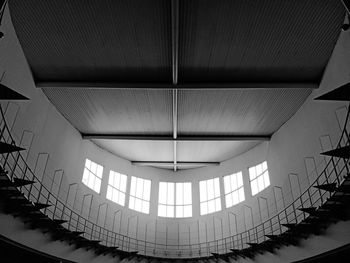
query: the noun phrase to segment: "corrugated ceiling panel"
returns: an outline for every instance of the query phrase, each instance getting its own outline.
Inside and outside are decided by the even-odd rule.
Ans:
[[[209,134],[272,134],[295,113],[312,91],[309,89],[258,89],[254,90],[224,90],[180,91],[179,96],[178,135],[194,133]]]
[[[172,162],[173,158],[173,143],[164,141],[125,141],[103,140],[93,140],[96,144],[109,151],[116,155],[131,161],[168,161]]]
[[[182,0],[180,6],[180,64],[179,77],[180,81],[206,81],[221,82],[244,81],[252,82],[265,81],[319,81],[340,33],[340,28],[344,20],[345,12],[341,1],[329,0],[286,1],[276,0]]]
[[[160,133],[172,134],[172,96],[170,91],[132,90],[104,89],[96,90],[82,89],[48,88],[43,91],[49,99],[68,121],[81,132],[94,133],[137,133],[144,134],[157,132]]]
[[[36,80],[69,81],[128,81],[132,82],[147,81],[171,81],[171,60],[170,1],[156,0],[95,0],[73,1],[49,0],[51,1],[17,0],[10,2],[10,10],[12,19],[16,32],[33,73]]]
[[[253,141],[246,142],[238,141],[227,141],[217,142],[210,141],[206,142],[178,142],[177,149],[178,162],[185,161],[190,161],[197,162],[195,161],[208,162],[220,162],[234,157],[243,153],[247,151],[255,146],[261,142]]]

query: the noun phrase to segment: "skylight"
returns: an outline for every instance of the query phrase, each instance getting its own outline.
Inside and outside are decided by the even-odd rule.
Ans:
[[[249,167],[249,173],[251,188],[252,194],[253,196],[260,192],[266,188],[270,185],[269,173],[268,172],[267,162],[265,160],[264,162],[253,167]]]
[[[146,214],[149,214],[150,204],[151,182],[150,180],[139,178],[132,176],[131,179],[130,193],[129,204],[129,208]]]
[[[110,172],[108,185],[107,188],[107,193],[106,198],[122,206],[126,205],[125,204],[125,200],[127,183],[127,176],[111,170]]]
[[[100,165],[88,159],[86,159],[85,166],[83,174],[82,182],[88,187],[98,193],[100,193],[101,182],[103,173],[103,167]]]
[[[158,216],[165,217],[174,217],[178,218],[191,217],[192,215],[192,196],[191,183],[187,182],[183,183],[161,182],[159,184],[159,195],[158,212]]]
[[[200,187],[200,214],[203,215],[212,213],[221,210],[220,186],[219,178],[216,178],[207,180],[203,181],[200,181],[199,185]]]
[[[237,173],[225,176],[224,177],[224,184],[225,196],[226,208],[228,208],[233,206],[245,200],[244,188],[243,185],[243,180],[242,172]]]

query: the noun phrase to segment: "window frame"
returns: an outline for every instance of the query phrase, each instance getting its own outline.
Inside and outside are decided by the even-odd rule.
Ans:
[[[126,202],[127,185],[128,181],[128,176],[125,174],[120,173],[113,170],[110,170],[107,187],[106,198],[114,203],[115,203],[124,207]],[[116,175],[119,175],[119,189],[115,184]],[[125,184],[123,183],[124,187],[125,185],[125,190],[122,190],[121,188],[122,182],[124,179],[122,178],[125,178]],[[118,200],[112,200],[115,198],[113,198],[115,193],[119,194],[118,195]],[[120,195],[124,196],[123,197],[123,203],[120,202]],[[111,184],[111,177],[113,177],[113,184]],[[110,198],[107,196],[111,195],[111,197]],[[110,195],[109,193],[110,191]]]
[[[146,214],[150,214],[151,195],[152,185],[152,180],[141,178],[142,177],[131,176],[130,186],[129,195],[129,201],[128,208],[135,211]],[[138,184],[138,180],[142,180],[142,197],[137,196],[137,189],[139,188]],[[149,190],[146,190],[149,194],[149,196],[145,198],[144,193],[145,191],[145,183],[150,185],[149,186]],[[135,179],[135,194],[132,193],[133,183],[133,179]],[[139,211],[136,206],[136,202],[140,202],[141,208]],[[144,207],[147,207],[146,211],[144,211]],[[134,203],[133,204],[133,205],[130,204]],[[143,205],[147,204],[146,205],[146,206]]]
[[[244,201],[245,201],[245,191],[244,186],[243,175],[242,171],[238,172],[223,176],[224,187],[224,191],[225,207],[228,208],[235,206]],[[236,187],[237,188],[233,189],[234,187],[232,182],[233,178],[235,181]],[[234,197],[236,194],[238,202],[236,202]],[[230,198],[230,204],[228,204],[228,198]],[[229,183],[227,184],[226,182],[228,179]]]
[[[88,158],[86,158],[85,161],[83,173],[82,182],[85,186],[97,193],[100,194],[101,190],[102,181],[103,177],[103,172],[104,168],[103,165],[97,163]],[[96,178],[99,182],[98,189],[96,189]],[[92,165],[96,165],[96,170],[94,171],[92,171]],[[98,173],[99,175],[99,170],[101,167],[101,172],[99,177]],[[89,161],[90,163],[89,167],[87,167],[87,164]],[[92,179],[90,178],[93,178],[93,182],[92,184],[90,183]],[[88,173],[87,177],[86,175],[86,170]]]
[[[254,166],[248,168],[249,179],[252,197],[263,191],[271,185],[268,168],[267,161],[264,161]],[[254,172],[252,174],[251,172],[254,168]],[[262,187],[261,185],[261,181],[263,185]],[[254,190],[257,189],[257,191]],[[263,167],[265,166],[266,168]]]
[[[186,218],[190,218],[193,216],[192,191],[192,182],[159,182],[158,195],[158,214],[157,212],[158,217],[171,218],[179,218],[177,219]],[[185,184],[189,185],[189,188],[191,192],[191,196],[190,200],[187,204],[184,197],[185,189]],[[169,185],[173,185],[173,194],[172,198],[173,202],[168,202],[168,197],[169,197],[168,193]],[[178,197],[179,199],[178,192],[179,194],[178,188],[179,190],[180,184],[182,189],[182,201],[180,205],[178,202]],[[161,184],[166,184],[166,189],[167,189],[165,193],[161,195]],[[186,208],[189,208],[190,215],[186,216],[185,215]],[[161,201],[165,195],[167,200],[163,203]],[[160,211],[165,211],[165,213],[160,214]],[[182,212],[179,212],[181,208]],[[170,212],[168,216],[168,211]]]
[[[199,181],[199,191],[200,195],[199,199],[200,203],[200,215],[206,215],[221,211],[222,210],[221,199],[220,181],[220,177],[217,177],[213,178]],[[208,187],[209,181],[213,181],[213,198],[208,197],[209,195]],[[202,200],[202,190],[201,184],[203,184],[205,183],[206,200]],[[210,205],[210,203],[214,203],[214,211],[209,211]],[[218,193],[216,196],[215,189],[216,187],[218,189]],[[205,204],[206,206],[206,211],[203,210]],[[217,187],[215,186],[215,182],[217,182],[218,186]]]

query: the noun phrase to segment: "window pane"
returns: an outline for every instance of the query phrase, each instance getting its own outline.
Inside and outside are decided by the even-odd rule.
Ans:
[[[86,158],[85,166],[83,174],[82,182],[88,187],[98,193],[100,192],[101,182],[103,167],[87,159]],[[97,167],[101,167],[99,169],[99,174],[101,175],[97,175],[96,171],[97,171]],[[95,168],[94,172],[91,167]]]
[[[143,199],[147,201],[150,201],[151,185],[151,181],[149,180],[144,180],[144,190]]]
[[[191,203],[192,205],[192,190],[191,183],[185,183],[184,186],[184,204],[190,205]]]
[[[164,205],[159,205],[158,208],[158,216],[165,217],[166,215],[166,206]]]
[[[227,208],[231,207],[233,204],[232,203],[232,199],[231,194],[227,194],[225,197],[226,207]]]
[[[238,190],[239,192],[239,201],[241,202],[245,200],[244,188],[243,187]]]
[[[230,176],[224,176],[224,188],[225,194],[227,194],[231,192],[232,191],[231,189]]]
[[[179,217],[177,218],[182,217],[184,216],[183,213],[183,206],[176,206],[176,217]]]
[[[174,205],[174,193],[175,195],[174,188],[174,183],[167,183],[168,187],[167,188],[168,193],[167,191],[167,204],[169,204]]]
[[[184,198],[183,200],[184,192],[183,193],[184,184],[182,183],[176,183],[176,205],[183,205],[184,203]]]
[[[200,206],[201,215],[204,215],[208,213],[207,202],[203,202],[205,203],[201,203]]]
[[[250,181],[256,178],[256,174],[255,167],[251,167],[250,169],[249,167],[249,171]]]
[[[262,176],[260,176],[257,178],[258,182],[258,187],[259,191],[263,190],[265,188],[264,183],[264,177]]]
[[[174,217],[174,206],[167,206],[167,217]]]
[[[188,205],[183,207],[184,209],[183,208],[184,214],[183,212],[183,217],[192,217],[192,205]]]
[[[220,196],[220,183],[219,178],[215,178],[214,180],[214,184],[215,198]]]
[[[214,211],[220,211],[221,209],[221,200],[222,199],[218,198],[216,199],[215,200],[215,206],[216,210]]]
[[[264,174],[264,178],[265,186],[266,187],[270,185],[269,175],[267,170]]]
[[[258,193],[258,189],[257,180],[256,178],[255,180],[251,181],[251,185],[252,195],[254,195]]]
[[[201,203],[202,201],[206,201],[207,199],[206,181],[201,181],[200,184],[200,199]]]
[[[166,204],[166,194],[167,184],[163,182],[160,182],[159,185],[159,203],[162,204]]]
[[[237,175],[237,181],[238,187],[244,186],[243,185],[243,179],[242,172],[239,172]]]
[[[133,207],[130,203],[129,208],[130,208],[140,212],[147,213],[149,213],[149,205],[150,193],[151,181],[149,180],[144,179],[140,178],[132,177],[131,182],[130,199],[129,203],[133,200],[134,204]],[[134,200],[134,197],[138,197],[136,198]]]
[[[215,192],[214,185],[214,180],[210,179],[212,180],[208,180],[207,183],[207,199],[205,200],[210,200],[214,198],[214,190]]]

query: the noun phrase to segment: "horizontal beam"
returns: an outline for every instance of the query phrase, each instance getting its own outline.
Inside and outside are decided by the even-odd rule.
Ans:
[[[258,134],[256,135],[199,135],[181,136],[177,136],[177,138],[173,138],[173,136],[169,135],[143,135],[121,134],[98,134],[82,133],[82,138],[85,139],[120,140],[125,140],[156,141],[268,141],[271,139],[271,135]]]
[[[250,83],[246,82],[226,83],[210,83],[206,82],[202,83],[193,83],[183,84],[179,83],[176,85],[169,83],[130,83],[108,82],[36,82],[37,88],[70,88],[74,89],[78,88],[87,89],[157,89],[167,89],[179,89],[177,90],[186,89],[190,90],[192,89],[196,90],[197,89],[201,90],[204,89],[221,89],[226,90],[235,89],[239,90],[250,89],[285,89],[298,88],[304,89],[309,88],[314,89],[318,88],[318,84],[311,82],[298,82],[262,83]]]
[[[165,166],[172,167],[174,166],[174,162],[156,161],[134,161],[130,162],[134,165],[143,166]],[[183,167],[202,166],[216,166],[220,165],[220,162],[177,162],[176,165],[178,167]]]

